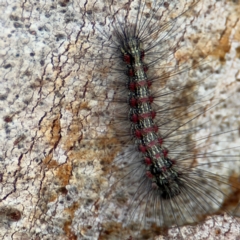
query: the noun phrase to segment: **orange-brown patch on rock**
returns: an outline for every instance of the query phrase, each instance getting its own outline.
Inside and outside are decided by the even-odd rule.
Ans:
[[[49,169],[55,168],[59,165],[57,161],[52,158],[53,156],[51,152],[50,154],[46,156],[43,160],[43,165],[47,167]]]
[[[62,183],[63,186],[66,186],[69,182],[71,176],[72,170],[72,165],[68,163],[64,163],[66,164],[61,165],[58,167],[57,167],[56,171],[56,175]]]
[[[239,184],[240,184],[239,180],[239,176],[235,173],[233,173],[229,178],[229,187],[231,187],[232,192],[225,199],[222,205],[220,210],[227,211],[232,210],[239,204],[240,194]]]
[[[49,119],[46,117],[41,121],[40,130],[43,134],[44,137],[48,143],[52,146],[56,147],[58,143],[60,140],[61,136],[60,132],[61,132],[60,118],[60,114],[59,114],[55,116],[54,115],[54,119]]]
[[[57,117],[53,122],[52,128],[51,135],[52,136],[51,141],[50,143],[55,146],[57,146],[58,142],[59,142],[61,137],[60,133],[61,131],[60,116],[57,116]]]
[[[72,232],[71,227],[72,221],[66,221],[64,224],[64,225],[63,229],[68,238],[68,240],[77,240],[77,236]]]
[[[75,202],[68,208],[64,209],[65,212],[70,215],[70,218],[71,220],[67,220],[64,224],[63,228],[65,233],[68,237],[68,239],[73,240],[77,239],[77,236],[72,232],[71,227],[73,217],[74,219],[74,214],[75,212],[78,208],[79,207],[79,203]]]
[[[236,50],[236,57],[239,58],[240,58],[240,47],[237,47]]]
[[[81,102],[80,109],[90,110],[92,108],[90,108],[88,103],[85,101],[86,102]]]
[[[231,46],[230,41],[229,39],[231,34],[231,30],[230,27],[227,27],[221,36],[220,40],[219,40],[217,45],[215,45],[213,50],[208,54],[215,57],[218,57],[220,61],[224,63],[225,61],[225,56],[230,50]]]

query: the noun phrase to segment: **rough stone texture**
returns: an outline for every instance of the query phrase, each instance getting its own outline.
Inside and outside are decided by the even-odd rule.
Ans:
[[[109,124],[108,114],[110,101],[103,89],[92,86],[100,86],[95,77],[94,72],[101,72],[101,78],[107,76],[109,70],[96,64],[90,56],[100,47],[88,41],[91,35],[97,41],[103,36],[89,25],[86,12],[91,9],[95,13],[107,13],[102,5],[92,7],[94,3],[86,0],[72,1],[65,0],[53,1],[19,1],[9,0],[0,2],[0,21],[1,25],[0,40],[1,71],[0,110],[0,137],[1,141],[0,170],[0,239],[35,239],[120,239],[126,236],[131,240],[128,230],[122,228],[121,223],[106,223],[98,212],[99,206],[104,203],[104,194],[109,185],[106,170],[102,169],[101,163],[111,163],[121,148],[118,139],[105,134]],[[209,54],[212,71],[204,91],[208,93],[214,89],[213,100],[225,99],[224,103],[217,106],[206,113],[211,122],[210,132],[228,131],[230,129],[238,129],[240,124],[239,109],[240,90],[239,86],[240,76],[239,68],[240,64],[240,21],[240,3],[236,1],[201,1],[194,7],[195,11],[189,11],[189,15],[194,14],[198,15],[191,24],[186,25],[187,32],[185,41],[190,48],[196,49],[196,59],[199,55],[199,49],[205,54]],[[196,226],[181,228],[182,236],[187,239],[239,239],[240,224],[235,219],[222,214]],[[225,135],[219,135],[224,147],[240,146],[239,133],[235,131],[224,139]],[[179,239],[179,230],[174,228],[169,230],[168,239]],[[184,48],[175,55],[180,60],[190,49]],[[239,154],[239,149],[234,149],[231,154]],[[166,239],[161,236],[155,239]],[[98,98],[92,100],[96,94]]]

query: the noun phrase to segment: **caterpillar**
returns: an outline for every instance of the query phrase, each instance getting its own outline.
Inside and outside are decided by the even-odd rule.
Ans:
[[[206,135],[192,140],[191,135],[201,130],[205,123],[196,124],[196,119],[200,119],[205,113],[218,104],[217,102],[209,104],[210,94],[206,96],[198,95],[196,89],[206,80],[202,78],[194,80],[193,76],[187,84],[182,78],[190,78],[189,74],[195,63],[190,68],[182,63],[174,63],[174,54],[180,50],[180,42],[184,37],[184,33],[181,29],[181,16],[192,9],[196,3],[184,1],[183,8],[179,8],[180,3],[157,2],[135,1],[124,4],[125,15],[120,13],[121,9],[114,12],[110,18],[110,23],[106,20],[107,27],[113,29],[110,34],[94,25],[96,30],[109,44],[100,44],[103,48],[103,55],[97,54],[96,61],[99,57],[103,59],[99,65],[104,66],[106,59],[111,59],[111,68],[115,78],[109,78],[105,87],[107,92],[113,86],[117,86],[113,100],[113,108],[109,109],[110,114],[114,112],[113,121],[116,123],[112,125],[121,144],[130,145],[125,154],[118,156],[113,168],[117,176],[114,180],[118,183],[110,187],[116,206],[123,202],[129,206],[121,209],[127,216],[122,217],[122,223],[137,229],[137,239],[146,239],[160,227],[167,227],[175,225],[178,230],[180,226],[201,221],[201,219],[218,211],[226,194],[219,186],[220,182],[228,188],[238,189],[237,184],[229,183],[227,177],[221,176],[212,169],[224,169],[230,161],[215,160],[219,155],[205,149],[202,154],[200,149],[206,147],[203,143],[214,135]],[[110,221],[118,221],[113,216],[119,217],[120,213],[114,207],[109,211]],[[175,13],[175,18],[168,18],[163,14],[170,13],[176,9],[181,9],[179,15]],[[237,163],[238,156],[232,155],[231,163]],[[156,85],[155,93],[151,93],[151,85]],[[107,207],[111,198],[106,197]],[[131,11],[136,10],[136,15],[131,15]],[[179,74],[181,77],[179,81],[175,75]],[[179,238],[184,238],[179,230]],[[111,50],[109,58],[107,53],[108,49]],[[120,58],[126,65],[121,65]],[[204,64],[198,63],[203,69]],[[108,212],[104,207],[103,213]],[[159,62],[158,73],[156,70]],[[152,9],[148,10],[148,4]],[[207,107],[201,107],[207,103]],[[191,19],[188,24],[195,20]],[[177,38],[182,34],[182,38]],[[145,59],[149,59],[146,64]]]

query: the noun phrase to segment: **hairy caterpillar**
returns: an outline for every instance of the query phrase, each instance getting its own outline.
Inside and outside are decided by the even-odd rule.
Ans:
[[[239,155],[231,155],[231,160],[218,160],[222,157],[226,157],[223,153],[229,149],[210,151],[204,142],[221,133],[197,135],[208,122],[202,122],[202,116],[219,104],[217,99],[211,102],[212,94],[205,95],[199,94],[198,88],[207,81],[210,75],[206,66],[197,59],[202,55],[193,48],[196,59],[177,59],[185,33],[182,27],[181,17],[192,10],[196,3],[184,1],[182,9],[178,3],[159,1],[148,2],[142,1],[134,1],[125,3],[123,8],[112,12],[112,16],[106,18],[103,29],[98,25],[93,27],[103,38],[102,49],[98,50],[97,55],[94,60],[101,66],[105,67],[107,60],[111,62],[110,76],[113,72],[113,77],[104,76],[106,80],[106,97],[111,88],[115,90],[111,106],[108,110],[113,117],[113,128],[120,145],[130,145],[124,154],[119,156],[112,167],[116,182],[110,187],[111,197],[106,197],[106,205],[109,209],[110,198],[114,199],[116,206],[125,203],[125,207],[117,209],[113,207],[108,214],[106,208],[102,211],[110,218],[109,222],[119,221],[122,212],[122,222],[124,227],[127,225],[137,229],[137,239],[144,239],[151,236],[153,226],[161,227],[178,226],[195,223],[220,210],[223,200],[231,191],[235,192],[238,188],[236,183],[229,183],[229,177],[220,175],[213,169],[230,169],[229,165],[238,163]],[[204,77],[196,76],[191,72],[197,65],[208,74]],[[190,25],[194,20],[195,16],[186,23]],[[137,56],[138,61],[133,57],[132,52]],[[112,28],[111,35],[106,31]],[[125,67],[120,61],[127,63]],[[188,66],[185,61],[191,62]],[[235,174],[233,169],[230,174]],[[222,190],[220,184],[224,185]]]

